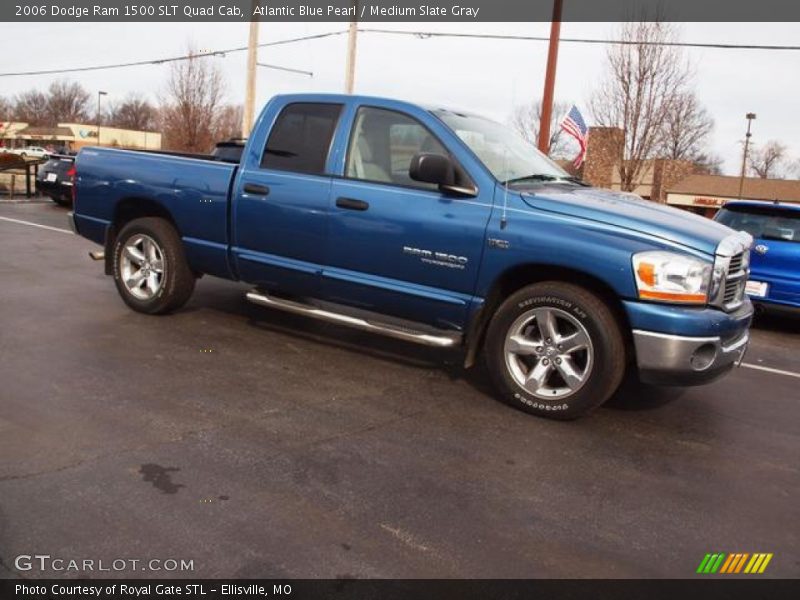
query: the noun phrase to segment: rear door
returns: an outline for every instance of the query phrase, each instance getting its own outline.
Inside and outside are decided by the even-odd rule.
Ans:
[[[254,138],[252,144],[262,146],[260,154],[245,156],[235,184],[232,220],[232,252],[240,278],[261,288],[297,294],[316,296],[319,290],[319,276],[325,253],[331,179],[326,167],[332,140],[343,104],[320,102],[293,102],[278,108],[273,125],[264,139]],[[270,117],[267,113],[256,130]]]

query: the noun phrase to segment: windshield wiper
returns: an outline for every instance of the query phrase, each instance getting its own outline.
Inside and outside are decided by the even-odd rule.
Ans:
[[[502,182],[505,187],[511,184],[524,182],[527,181],[540,181],[544,182],[565,181],[584,186],[589,186],[579,178],[574,176],[559,176],[547,174],[534,174],[520,177],[512,178]]]
[[[501,183],[506,186],[515,183],[526,181],[554,181],[559,180],[557,176],[546,174],[533,174],[528,176],[517,177],[506,180]]]

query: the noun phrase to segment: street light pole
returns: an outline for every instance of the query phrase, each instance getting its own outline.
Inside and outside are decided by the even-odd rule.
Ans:
[[[101,145],[100,141],[101,123],[102,118],[101,113],[101,100],[102,96],[106,96],[108,92],[102,91],[98,91],[97,114],[97,145],[99,146]]]
[[[256,14],[254,14],[255,8],[258,4],[258,0],[253,0],[253,8],[249,32],[247,60],[247,74],[245,98],[242,121],[242,138],[248,138],[252,128],[254,118],[256,87],[256,78],[259,31],[259,22]]]
[[[550,147],[550,125],[552,113],[559,42],[563,0],[554,0],[546,72],[539,130],[538,149],[548,155]]]
[[[741,200],[743,196],[743,188],[745,176],[747,157],[748,159],[749,144],[751,136],[751,126],[752,120],[756,119],[756,113],[746,113],[747,124],[747,129],[745,142],[743,152],[742,164],[741,169],[739,186],[738,197]]]

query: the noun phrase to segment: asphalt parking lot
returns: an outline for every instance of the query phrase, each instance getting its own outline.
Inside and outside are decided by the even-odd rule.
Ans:
[[[92,243],[67,233],[65,211],[49,203],[0,204],[0,577],[93,576],[88,572],[19,571],[14,557],[38,553],[66,559],[192,559],[194,570],[188,573],[123,571],[99,575],[223,577],[487,577],[689,577],[707,552],[774,552],[764,577],[800,577],[800,392],[800,319],[759,319],[745,366],[718,383],[677,394],[627,394],[578,422],[561,423],[530,417],[494,400],[483,372],[462,372],[453,356],[253,306],[245,301],[241,285],[204,277],[186,308],[169,317],[149,317],[127,310],[100,264],[87,259]]]

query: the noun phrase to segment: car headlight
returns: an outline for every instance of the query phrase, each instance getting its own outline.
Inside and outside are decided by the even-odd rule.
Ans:
[[[704,304],[708,301],[712,270],[712,263],[686,255],[664,251],[648,251],[635,254],[633,258],[633,268],[640,299],[689,304]]]

